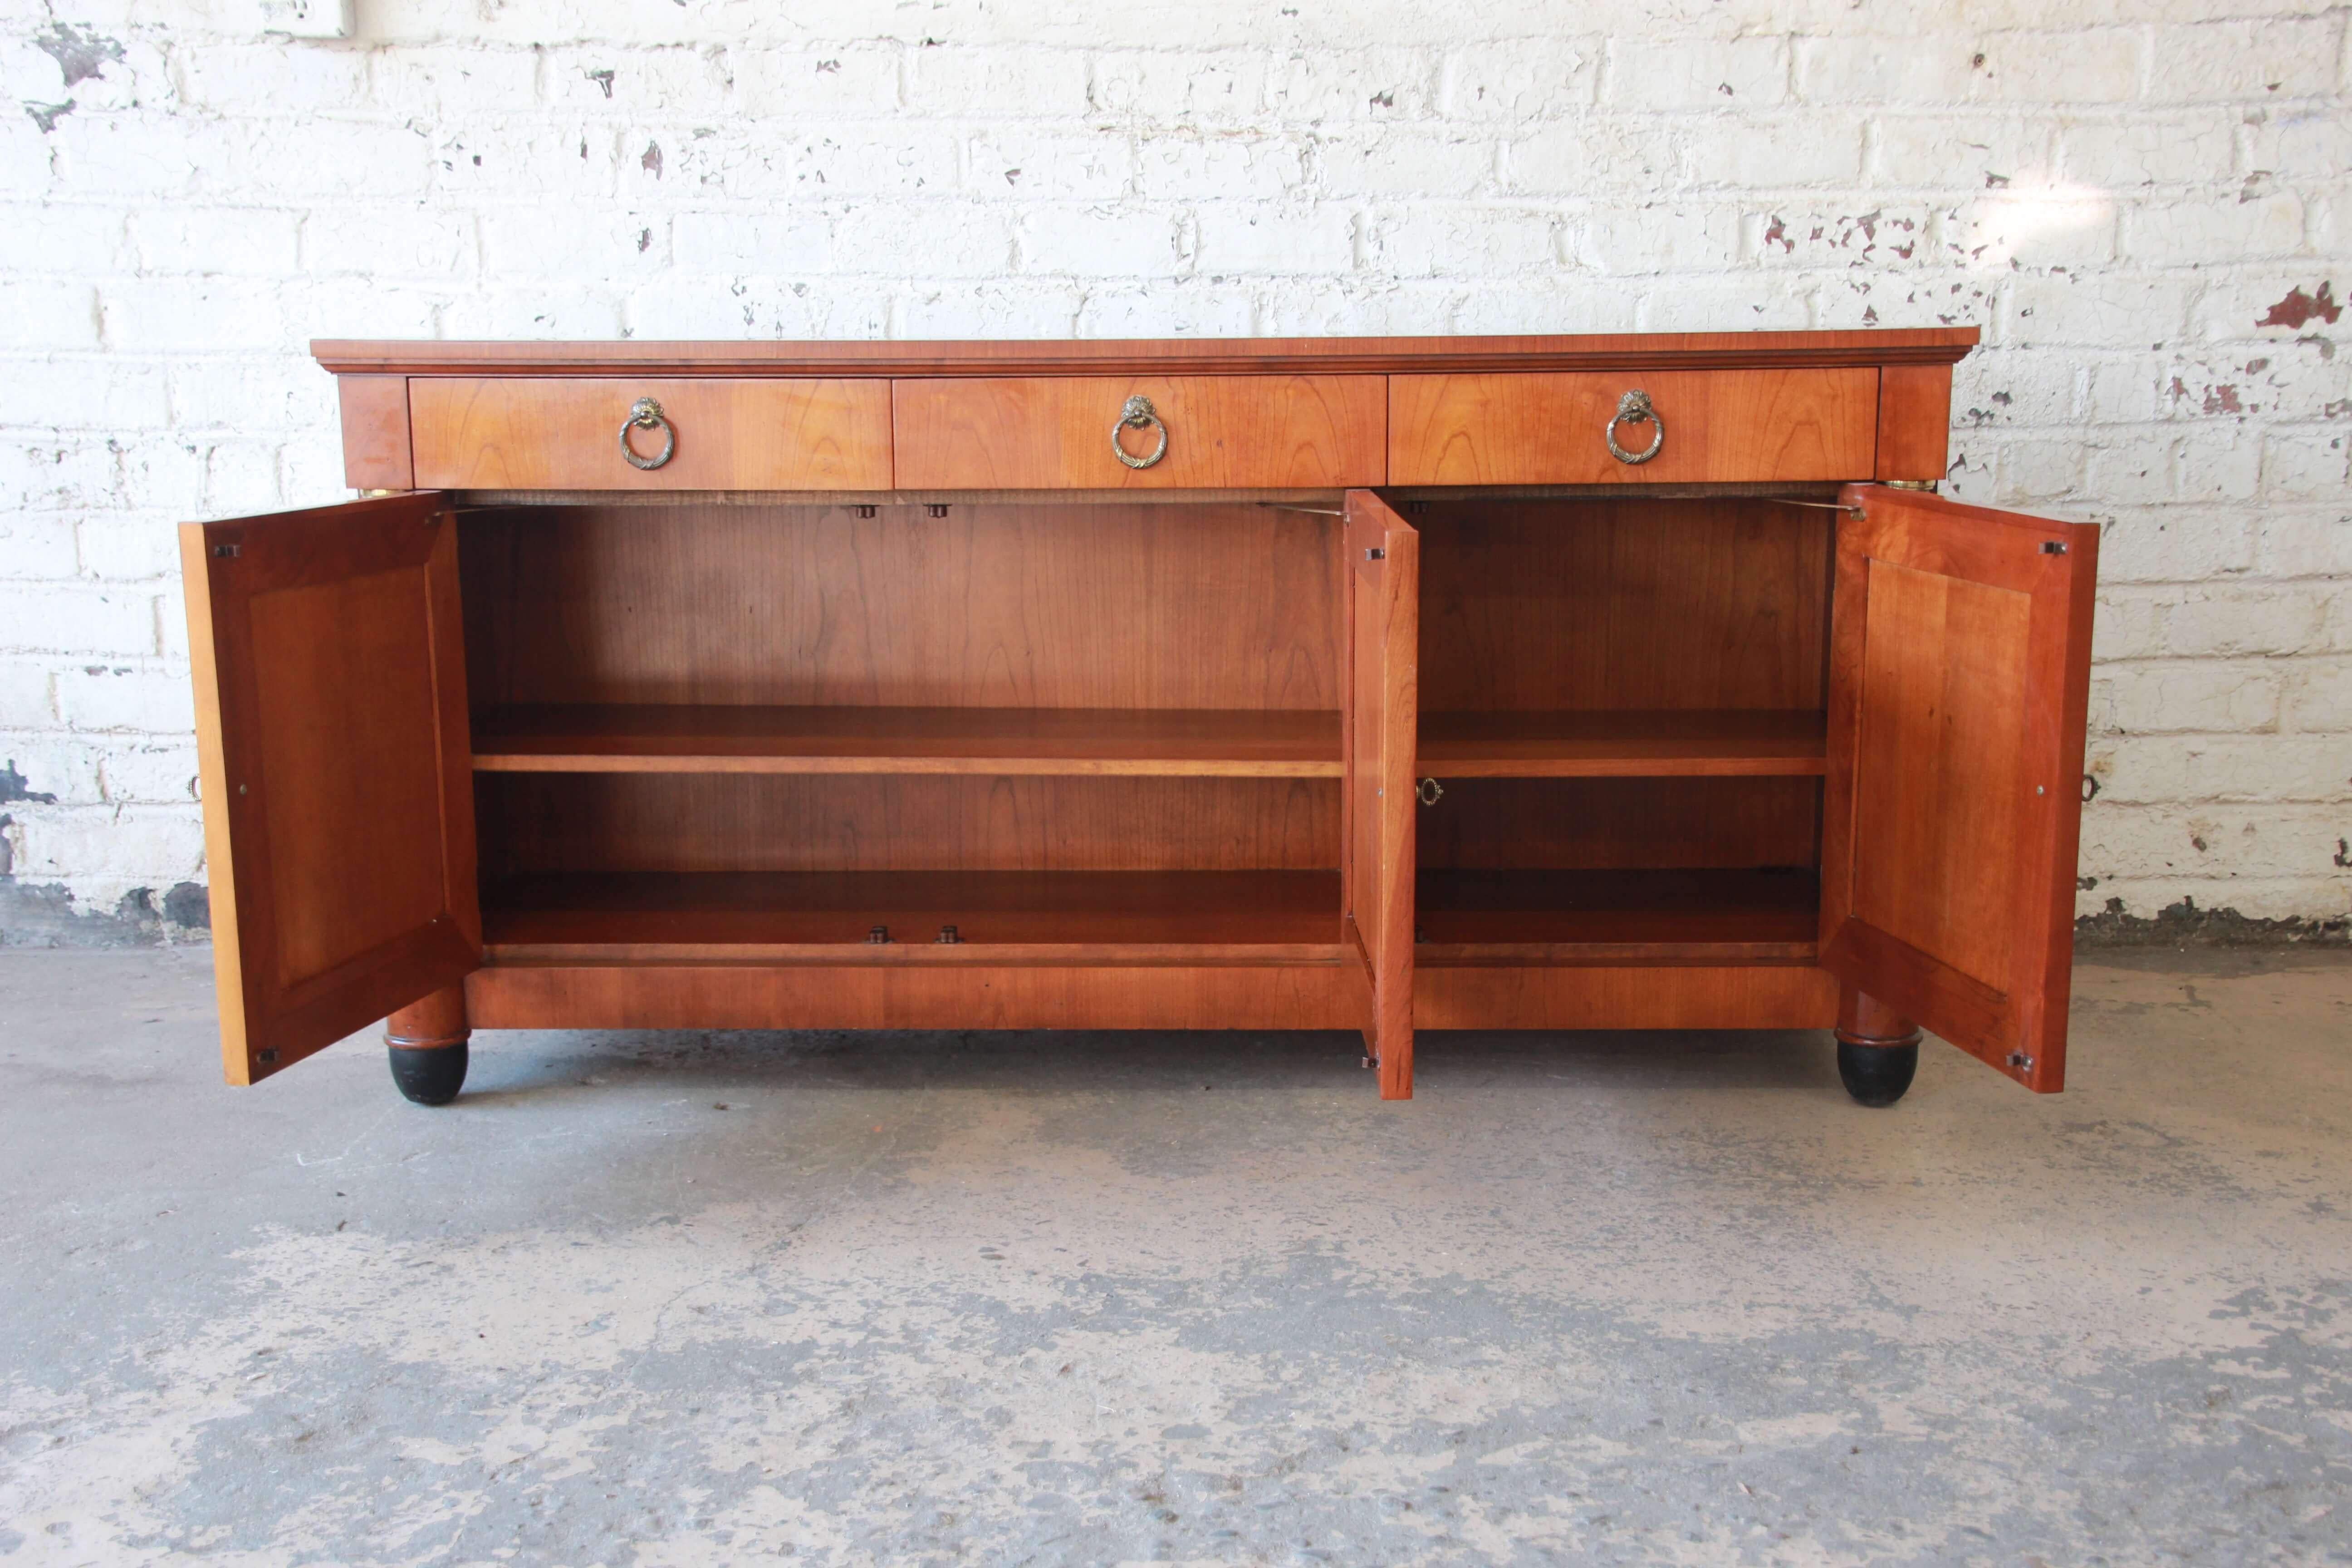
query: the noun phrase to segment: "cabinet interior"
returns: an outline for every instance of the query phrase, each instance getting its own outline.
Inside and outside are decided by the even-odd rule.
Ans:
[[[749,956],[882,943],[908,962],[1092,953],[1332,963],[1342,952],[1341,710],[1349,697],[1344,542],[1335,497],[1276,508],[1251,500],[515,504],[467,509],[458,524],[485,942],[499,956]],[[1832,514],[1757,497],[1396,500],[1420,537],[1419,767],[1444,795],[1418,814],[1416,963],[1811,963],[1817,919]]]

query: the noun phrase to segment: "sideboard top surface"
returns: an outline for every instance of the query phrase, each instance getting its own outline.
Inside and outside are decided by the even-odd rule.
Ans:
[[[311,353],[325,369],[340,374],[571,375],[657,373],[673,375],[931,376],[992,374],[1064,375],[1108,373],[1274,374],[1335,373],[1394,374],[1660,368],[1798,367],[1954,363],[1979,341],[1976,327],[1911,330],[1418,337],[1222,338],[1038,341],[507,342],[315,340]]]

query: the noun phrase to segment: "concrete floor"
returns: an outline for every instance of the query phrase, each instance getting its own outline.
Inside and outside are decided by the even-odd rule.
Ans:
[[[353,1041],[252,1091],[218,1084],[205,953],[0,952],[0,1562],[733,1563],[769,1553],[828,1563],[2087,1563],[2352,1562],[2352,964],[2341,954],[2101,955],[2079,973],[2071,1091],[2039,1100],[1932,1041],[1911,1098],[1886,1112],[1845,1101],[1824,1036],[1424,1037],[1420,1100],[1383,1106],[1342,1037],[534,1035],[479,1038],[468,1096],[442,1112],[400,1102],[372,1041]]]

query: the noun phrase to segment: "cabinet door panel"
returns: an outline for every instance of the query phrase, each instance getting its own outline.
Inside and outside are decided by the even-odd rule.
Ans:
[[[2040,1091],[2062,1088],[2097,529],[1958,505],[1927,495],[1855,485],[1845,489],[1838,540],[1824,815],[1822,963],[1844,980]]]
[[[480,939],[455,526],[439,496],[422,494],[181,528],[225,1065],[230,1082],[252,1083],[478,967]]]
[[[1236,376],[1043,377],[905,379],[894,383],[896,484],[903,489],[1334,488],[1383,481],[1386,384],[1381,376],[1264,375]],[[1160,444],[1161,429],[1120,426],[1128,399],[1146,397],[1165,435],[1165,453],[1147,467],[1130,467],[1113,450],[1114,428],[1130,458],[1148,458]]]
[[[1412,969],[1415,891],[1414,767],[1418,724],[1419,534],[1370,490],[1350,490],[1346,499],[1347,630],[1349,668],[1343,720],[1344,899],[1349,939],[1360,969],[1364,1034],[1378,1061],[1383,1099],[1410,1099],[1412,1084]]]

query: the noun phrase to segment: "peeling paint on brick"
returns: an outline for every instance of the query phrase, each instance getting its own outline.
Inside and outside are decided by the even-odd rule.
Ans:
[[[2256,322],[2256,326],[2281,326],[2298,330],[2315,318],[2333,326],[2341,317],[2341,307],[2332,297],[2332,281],[2322,281],[2315,295],[2298,288],[2291,289],[2284,298],[2270,307],[2268,312]]]

